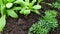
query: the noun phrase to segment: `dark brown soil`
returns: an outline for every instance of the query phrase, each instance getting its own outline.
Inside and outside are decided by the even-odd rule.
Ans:
[[[19,18],[18,19],[14,19],[10,17],[7,17],[7,23],[5,28],[2,33],[3,34],[28,34],[28,31],[31,25],[37,21],[37,19],[39,16],[33,13],[32,13],[28,16],[19,15]],[[58,16],[57,15],[58,25],[59,23],[58,29],[57,27],[54,31],[50,31],[49,34],[60,34],[60,10],[57,10]],[[43,16],[43,12],[48,9],[53,9],[51,7],[43,3],[41,4],[43,8],[40,10],[39,11],[41,12],[41,16]],[[43,0],[46,2],[53,2],[55,0]]]
[[[7,19],[7,23],[5,28],[2,34],[27,34],[28,32],[29,27],[34,23],[37,21],[38,16],[37,15],[32,13],[33,14],[28,15],[30,16],[26,16],[20,15],[21,16],[17,19],[15,19],[8,17]]]

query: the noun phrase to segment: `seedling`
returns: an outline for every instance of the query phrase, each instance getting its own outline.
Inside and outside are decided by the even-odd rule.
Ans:
[[[21,5],[21,9],[20,14],[28,15],[29,14],[32,12],[37,13],[35,14],[40,14],[38,10],[39,9],[41,9],[41,6],[38,4],[41,3],[42,0],[38,0],[37,4],[35,6],[35,4],[37,0],[32,0],[32,2],[29,1],[31,0],[24,0],[26,1],[20,0],[18,0],[13,3],[20,4]]]
[[[18,16],[15,12],[15,11],[10,9],[13,5],[13,3],[10,3],[13,1],[5,0],[0,0],[0,4],[1,2],[0,7],[0,11],[1,15],[0,22],[0,32],[3,31],[4,26],[5,28],[6,22],[6,16],[8,15],[14,18],[17,18]]]
[[[56,19],[55,18],[57,14],[54,10],[49,10],[45,12],[45,16],[41,18],[39,18],[37,23],[33,24],[29,30],[29,33],[27,34],[47,34],[51,29],[51,28],[55,29],[58,25],[58,23]]]

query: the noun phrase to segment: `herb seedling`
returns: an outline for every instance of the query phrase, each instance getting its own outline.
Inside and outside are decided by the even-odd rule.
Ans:
[[[39,9],[41,9],[41,5],[40,7],[39,2],[40,4],[42,0],[38,0],[38,2],[35,6],[34,4],[35,4],[37,0],[32,0],[32,2],[29,1],[31,0],[24,0],[26,1],[20,0],[18,0],[13,3],[20,4],[21,5],[21,9],[20,14],[28,15],[29,14],[32,12],[37,13],[35,14],[40,14],[38,10]]]
[[[4,26],[5,28],[6,20],[6,16],[8,15],[14,18],[17,18],[18,16],[15,12],[15,11],[10,9],[13,5],[13,3],[9,3],[13,1],[9,0],[11,1],[7,0],[0,0],[0,4],[1,2],[0,7],[0,12],[1,16],[0,21],[0,32],[3,31]],[[8,1],[9,1],[9,2],[8,3]]]
[[[45,12],[45,16],[41,18],[39,18],[38,22],[32,25],[30,29],[29,28],[29,33],[27,34],[47,34],[50,30],[51,28],[55,29],[58,25],[57,23],[58,23],[56,19],[55,18],[57,14],[54,10],[52,11],[53,10],[49,10]]]
[[[37,0],[32,0],[32,2],[29,1],[31,0],[0,0],[0,12],[1,16],[0,21],[0,33],[2,31],[5,26],[6,22],[6,16],[10,16],[14,18],[18,18],[17,12],[19,12],[21,14],[27,15],[31,13],[32,12],[37,13],[35,14],[40,14],[38,10],[39,9],[41,9],[41,6],[38,4],[42,2],[41,0],[38,0],[38,2],[35,6],[35,4]],[[18,4],[22,6],[17,6]]]

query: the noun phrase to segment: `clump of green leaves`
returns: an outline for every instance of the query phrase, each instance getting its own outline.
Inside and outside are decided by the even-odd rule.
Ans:
[[[14,3],[17,4],[21,5],[21,11],[20,11],[20,14],[29,15],[32,12],[36,13],[36,14],[41,14],[39,13],[38,9],[41,9],[41,6],[38,4],[41,3],[42,0],[38,0],[38,3],[37,0],[33,0],[30,2],[30,0],[25,0],[24,2],[23,0],[16,0]],[[36,6],[35,3],[36,3]],[[37,2],[37,3],[36,2]]]
[[[45,12],[45,16],[41,18],[39,18],[38,22],[32,25],[30,29],[29,30],[28,34],[47,34],[51,29],[51,28],[55,29],[58,25],[57,23],[58,23],[56,19],[55,18],[57,14],[54,10],[52,11],[51,9],[49,12],[49,10]]]
[[[0,12],[1,16],[0,21],[0,33],[2,31],[5,26],[6,22],[6,16],[10,16],[14,18],[18,18],[17,12],[19,12],[21,14],[28,15],[32,12],[37,13],[35,14],[40,14],[38,10],[39,9],[41,9],[41,6],[38,4],[42,2],[42,0],[38,0],[38,3],[37,0],[32,0],[32,2],[29,1],[31,0],[0,0]],[[35,6],[36,1],[37,3]],[[17,6],[18,5],[20,6]]]
[[[58,26],[58,22],[56,18],[55,17],[57,16],[57,12],[54,10],[49,10],[51,11],[47,10],[45,13],[45,16],[42,18],[49,23],[50,23],[51,28],[54,28]],[[51,25],[52,25],[52,26],[51,27]]]
[[[0,4],[1,2],[0,7],[0,12],[1,16],[0,21],[0,32],[3,31],[4,26],[5,28],[6,22],[6,16],[8,15],[14,18],[17,18],[18,16],[15,12],[15,11],[10,9],[13,5],[12,1],[13,2],[14,1],[4,0],[0,0]]]

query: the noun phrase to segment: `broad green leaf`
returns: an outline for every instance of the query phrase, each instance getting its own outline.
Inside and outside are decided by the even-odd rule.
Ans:
[[[41,13],[37,10],[33,10],[32,12],[33,12],[39,15]]]
[[[17,0],[13,3],[18,3],[23,2],[23,0]]]
[[[22,7],[26,6],[24,1],[22,0],[18,0],[13,3],[20,4],[21,6]]]
[[[22,10],[18,13],[23,14],[24,14],[24,11]]]
[[[22,5],[20,6],[23,7],[29,5],[29,3],[25,2],[22,0],[18,0],[14,2],[14,3]]]
[[[38,0],[38,4],[42,2],[44,0]]]
[[[3,15],[0,19],[0,32],[3,31],[4,26],[5,28],[6,22],[5,16],[6,17],[7,16]]]
[[[6,6],[7,8],[11,8],[13,5],[13,3],[7,3]]]
[[[34,4],[37,0],[32,0],[31,4],[32,2],[33,6]]]
[[[18,16],[15,12],[14,10],[7,10],[8,15],[14,18],[18,18]]]
[[[30,14],[31,11],[30,10],[26,10],[24,9],[20,11],[20,15],[21,14],[27,15]]]
[[[4,10],[3,12],[4,8],[3,2],[4,1],[0,0],[1,6],[0,5],[1,9],[1,15],[3,15],[3,14]]]
[[[32,7],[35,9],[41,9],[41,6],[40,5],[36,5]]]
[[[13,7],[12,10],[21,10],[21,7]]]
[[[5,14],[4,13],[5,5],[1,5],[1,15]]]
[[[32,12],[29,10],[25,10],[24,13],[24,15],[28,15]]]

